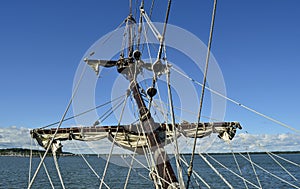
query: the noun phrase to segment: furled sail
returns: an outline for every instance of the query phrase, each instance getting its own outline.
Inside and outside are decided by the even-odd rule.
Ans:
[[[107,137],[108,139],[112,140],[114,139],[117,145],[130,150],[134,150],[136,148],[140,149],[148,145],[147,136],[149,133],[138,132],[139,124],[132,125],[108,126],[77,127],[65,128],[59,128],[55,136],[56,129],[37,129],[31,130],[31,136],[36,139],[40,146],[47,148],[49,144],[52,137],[56,143],[60,143],[60,141],[71,140],[90,141],[94,141],[103,139]],[[215,132],[221,138],[226,141],[232,140],[235,135],[237,129],[241,129],[241,126],[239,122],[221,122],[203,123],[199,123],[197,134],[196,133],[196,123],[183,122],[179,124],[175,124],[175,128],[176,128],[178,132],[186,137],[193,138],[197,135],[197,138],[202,138],[210,135]],[[162,123],[153,132],[156,136],[160,138],[161,143],[166,144],[172,142],[174,132],[173,132],[171,124]]]

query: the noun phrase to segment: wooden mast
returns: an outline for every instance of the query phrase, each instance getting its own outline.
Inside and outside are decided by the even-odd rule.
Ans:
[[[160,145],[162,142],[158,136],[158,133],[155,132],[155,128],[156,129],[158,124],[156,124],[151,116],[150,112],[146,106],[144,101],[141,96],[139,89],[140,88],[138,84],[135,79],[134,75],[128,74],[129,78],[127,79],[131,82],[130,87],[130,89],[138,107],[139,111],[141,127],[146,131],[148,141],[152,151],[154,152],[157,173],[156,173],[158,177],[162,178],[161,180],[162,188],[168,188],[169,185],[173,183],[177,183],[178,181],[175,174],[167,155],[163,147]],[[134,64],[130,64],[129,68],[129,72],[134,73]]]
[[[162,188],[168,188],[169,185],[173,183],[178,183],[178,181],[170,162],[167,154],[162,146],[160,145],[162,141],[160,139],[157,132],[155,132],[158,126],[154,121],[149,110],[146,106],[144,101],[141,95],[140,88],[136,80],[136,77],[139,73],[138,69],[139,65],[137,65],[140,58],[141,53],[139,51],[133,52],[134,47],[133,30],[133,26],[136,22],[132,16],[131,11],[126,20],[126,23],[128,27],[128,59],[121,59],[118,61],[121,66],[121,69],[118,69],[119,73],[124,75],[130,83],[130,89],[137,105],[139,111],[140,121],[140,125],[147,137],[149,145],[151,149],[154,153],[157,173],[151,176],[159,177],[161,182]]]

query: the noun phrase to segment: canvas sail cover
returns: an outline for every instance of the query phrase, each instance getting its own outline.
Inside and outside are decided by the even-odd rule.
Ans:
[[[136,124],[134,125],[106,126],[79,127],[63,128],[58,129],[56,135],[54,136],[56,129],[37,129],[31,130],[31,136],[36,139],[40,146],[47,148],[52,138],[56,142],[68,140],[95,141],[107,138],[112,141],[115,140],[116,144],[124,148],[131,150],[138,148],[146,147],[148,143],[147,138],[148,133],[138,132],[140,125]],[[196,136],[198,138],[202,138],[210,135],[215,132],[219,137],[226,141],[232,140],[235,135],[237,129],[241,129],[240,123],[236,122],[221,122],[203,123],[199,123],[198,130],[196,134],[197,127],[196,123],[183,122],[179,124],[175,124],[176,129],[179,137],[182,135],[186,137],[193,138]],[[173,128],[171,124],[163,124],[158,125],[160,126],[154,131],[150,133],[153,134],[160,138],[161,143],[167,144],[172,142],[174,136]]]

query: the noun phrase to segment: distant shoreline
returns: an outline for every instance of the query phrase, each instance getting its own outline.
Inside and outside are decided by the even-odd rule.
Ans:
[[[31,150],[30,149],[16,148],[8,148],[6,149],[0,149],[0,156],[23,157],[30,157]],[[279,154],[299,154],[300,152],[300,151],[274,151],[270,153]],[[44,154],[46,152],[43,150],[32,150],[32,156],[37,157]],[[62,156],[77,156],[81,154],[76,154],[68,152],[63,152],[59,155]],[[235,154],[238,153],[245,154],[249,153],[250,154],[264,154],[268,152],[234,152]],[[233,153],[207,153],[210,155],[230,155]],[[84,154],[82,155],[93,156],[105,156],[109,154]],[[52,156],[52,152],[48,152],[47,156]],[[130,155],[128,154],[113,154],[117,156],[120,155]],[[182,155],[192,155],[189,153],[185,153]]]
[[[6,149],[0,149],[0,156],[6,156],[23,157],[30,157],[31,152],[32,152],[32,156],[37,157],[44,154],[46,152],[43,150],[34,150],[19,148],[8,148]],[[63,156],[71,156],[75,155],[75,154],[67,152],[64,152],[60,155]],[[50,152],[48,152],[47,156],[52,156],[52,153]]]

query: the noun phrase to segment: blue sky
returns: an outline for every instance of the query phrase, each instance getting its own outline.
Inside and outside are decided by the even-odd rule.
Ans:
[[[0,127],[8,127],[12,126],[30,128],[35,128],[59,120],[64,110],[72,93],[73,78],[80,60],[89,47],[102,36],[116,28],[119,24],[128,14],[128,1],[70,1],[11,1],[0,1],[0,54],[1,58],[0,81],[1,92],[0,97]],[[222,70],[226,86],[228,96],[260,112],[264,113],[300,130],[299,101],[300,92],[299,85],[300,55],[298,51],[300,42],[300,27],[299,23],[300,13],[298,9],[300,2],[296,0],[286,1],[273,0],[259,1],[219,1],[216,18],[212,51]],[[207,0],[186,2],[174,0],[172,6],[169,23],[179,26],[191,32],[207,44],[212,6],[212,1]],[[226,120],[238,120],[245,126],[245,130],[251,133],[271,133],[292,132],[254,114],[228,102],[226,114]],[[163,21],[166,2],[156,4],[153,14],[153,21]]]

